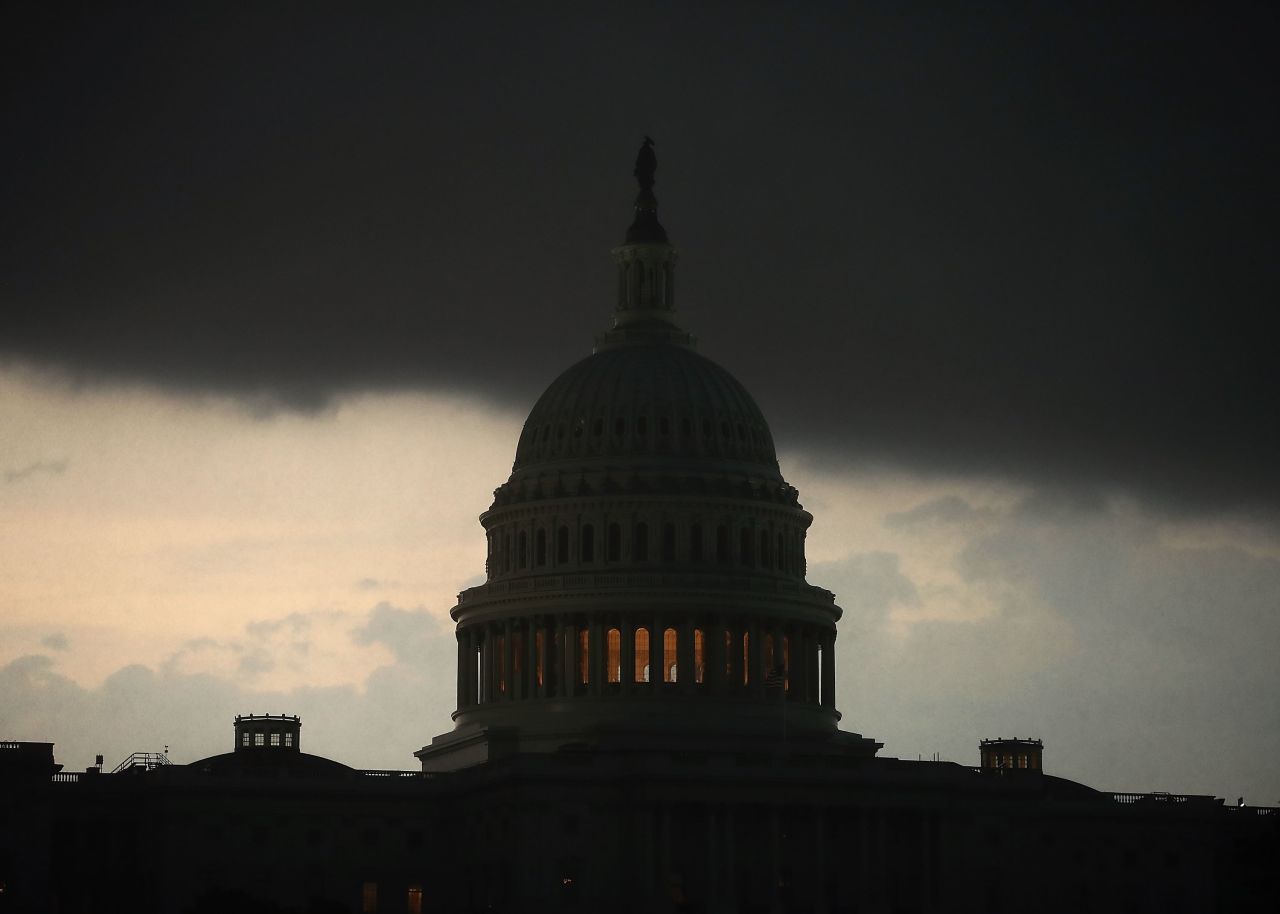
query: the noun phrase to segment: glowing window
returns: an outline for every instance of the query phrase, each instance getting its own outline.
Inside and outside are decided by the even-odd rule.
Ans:
[[[607,633],[606,639],[607,643],[607,681],[613,683],[621,682],[621,649],[620,630],[616,628],[610,628]]]
[[[589,644],[589,630],[585,628],[579,630],[578,637],[578,657],[579,679],[582,684],[588,684],[590,680],[589,673],[589,663],[590,659]]]
[[[538,630],[535,637],[535,671],[537,686],[544,686],[544,658],[545,638],[544,631]]]
[[[274,732],[270,734],[270,745],[273,747],[279,747],[281,744],[281,736],[278,732]]]
[[[694,656],[693,660],[694,664],[695,682],[702,683],[705,681],[704,634],[701,629],[694,629]]]
[[[287,748],[291,748],[293,745],[293,734],[290,732],[286,732],[284,735],[284,746]]]
[[[633,682],[650,682],[649,659],[649,629],[640,626],[635,633]]]
[[[749,684],[749,670],[750,666],[749,659],[749,652],[750,648],[749,637],[749,633],[744,632],[742,636],[742,666],[743,682],[744,686]]]
[[[258,732],[254,734],[254,745],[257,747],[261,747],[265,745],[265,736],[262,732]]]
[[[663,633],[663,681],[673,683],[677,681],[678,666],[677,653],[677,646],[678,642],[677,633],[674,628],[667,628]]]
[[[415,884],[408,887],[407,893],[406,910],[407,914],[422,914],[422,908],[423,892],[421,886]]]
[[[250,744],[250,734],[247,732],[242,733],[241,745],[247,748]]]

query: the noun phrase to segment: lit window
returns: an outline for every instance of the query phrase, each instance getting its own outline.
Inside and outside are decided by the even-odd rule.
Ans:
[[[705,680],[704,639],[704,632],[700,629],[695,629],[694,634],[694,661],[695,683],[703,683]]]
[[[257,747],[261,747],[265,745],[265,736],[262,732],[258,732],[254,734],[254,745]]]
[[[634,670],[633,682],[650,682],[649,669],[649,632],[647,628],[641,627],[635,631]]]
[[[663,664],[664,682],[673,683],[677,681],[677,634],[675,628],[667,628],[663,634]]]
[[[377,882],[366,882],[363,884],[362,897],[362,914],[376,914],[377,910]]]
[[[744,632],[742,638],[742,656],[743,660],[742,664],[743,680],[744,685],[749,685],[749,656],[750,644],[749,633]]]
[[[607,681],[613,683],[621,682],[621,654],[620,629],[612,628],[607,631]]]
[[[250,744],[250,734],[247,732],[243,732],[241,739],[241,745],[247,748]]]
[[[543,630],[537,630],[535,638],[535,659],[536,667],[535,672],[537,685],[540,686],[544,685],[544,651],[545,639]]]
[[[579,630],[578,645],[578,657],[579,679],[582,684],[589,684],[590,680],[589,671],[590,654],[589,647],[589,630],[585,628]]]
[[[293,734],[287,731],[284,735],[284,746],[288,748],[293,746]]]
[[[415,884],[408,887],[406,908],[407,914],[421,914],[422,910],[422,898],[423,894],[421,886]]]
[[[273,747],[279,747],[281,743],[281,735],[277,732],[272,732],[270,735],[270,745]]]

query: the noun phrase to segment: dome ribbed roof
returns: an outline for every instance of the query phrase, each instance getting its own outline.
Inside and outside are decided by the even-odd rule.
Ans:
[[[514,471],[541,463],[600,461],[615,457],[657,455],[752,464],[776,475],[777,459],[771,435],[761,411],[745,388],[729,372],[685,346],[669,343],[651,343],[604,348],[567,369],[543,392],[526,421],[517,448]]]

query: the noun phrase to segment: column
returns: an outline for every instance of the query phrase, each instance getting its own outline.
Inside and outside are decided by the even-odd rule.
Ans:
[[[649,689],[652,695],[661,694],[661,688],[664,677],[664,652],[663,619],[655,613],[652,617],[650,643],[650,678]]]
[[[589,631],[588,646],[589,675],[588,694],[599,697],[603,692],[603,684],[606,676],[604,627],[600,620],[593,616],[590,620],[588,626]]]
[[[677,682],[678,691],[682,694],[693,694],[696,686],[696,671],[694,644],[694,633],[695,627],[692,620],[686,616],[677,629],[677,663],[678,667]],[[704,636],[704,663],[705,659],[706,644]]]
[[[726,685],[725,666],[726,657],[725,644],[725,628],[723,616],[716,615],[708,630],[706,648],[707,664],[706,689],[714,694],[722,694],[725,690]]]
[[[624,614],[619,620],[621,648],[620,653],[620,692],[624,695],[630,694],[634,688],[633,682],[635,663],[635,630],[634,625],[628,615]]]
[[[561,694],[567,697],[575,695],[580,678],[578,625],[575,618],[571,616],[563,616],[561,625],[564,641],[563,655],[565,661],[563,667],[564,674]]]
[[[467,705],[466,694],[466,638],[464,632],[460,630],[456,632],[457,648],[457,708],[462,709]]]
[[[764,635],[763,628],[758,618],[753,617],[750,621],[748,627],[749,638],[748,667],[749,693],[754,697],[763,697],[764,693],[763,670],[763,641]]]
[[[822,678],[821,689],[821,704],[824,709],[834,710],[835,704],[835,658],[834,643],[836,635],[835,630],[828,630],[823,636]]]
[[[537,650],[538,619],[535,615],[527,620],[526,641],[525,647],[527,660],[526,678],[528,683],[527,695],[532,698],[542,697],[542,693],[537,680],[537,661],[538,657]]]
[[[505,681],[505,692],[503,696],[506,701],[513,700],[515,693],[513,629],[513,622],[508,618],[503,624],[503,658],[502,675]]]
[[[564,694],[563,687],[563,637],[564,633],[563,616],[557,613],[552,619],[552,627],[549,642],[547,646],[546,671],[546,695],[560,697]]]

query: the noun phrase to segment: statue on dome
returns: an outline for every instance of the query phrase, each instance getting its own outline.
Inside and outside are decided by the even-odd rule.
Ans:
[[[646,135],[637,156],[633,173],[638,182],[642,192],[651,192],[654,184],[654,177],[657,167],[656,156],[653,150],[654,141]]]

